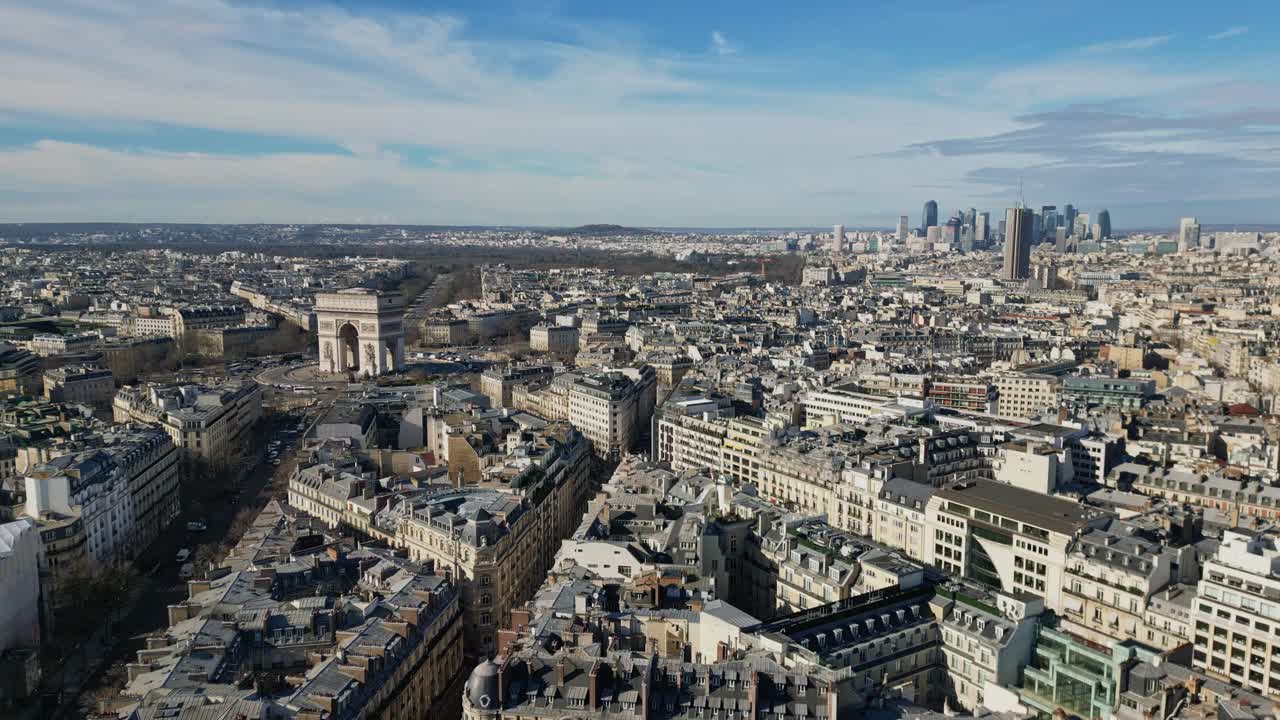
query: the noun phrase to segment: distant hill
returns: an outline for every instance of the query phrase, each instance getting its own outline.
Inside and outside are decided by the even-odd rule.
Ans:
[[[613,224],[590,224],[577,227],[543,231],[547,235],[557,235],[591,237],[618,236],[624,235],[633,236],[656,236],[667,235],[664,232],[641,228],[631,228]]]

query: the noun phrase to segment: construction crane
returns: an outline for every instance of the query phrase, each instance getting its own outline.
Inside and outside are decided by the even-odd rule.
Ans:
[[[771,258],[766,258],[762,257],[760,260],[760,275],[763,280],[766,276],[766,267],[767,265],[775,263],[775,260]]]

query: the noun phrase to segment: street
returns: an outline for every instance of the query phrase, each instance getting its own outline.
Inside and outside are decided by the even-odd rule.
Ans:
[[[47,679],[61,678],[62,702],[54,716],[60,718],[83,717],[93,711],[92,703],[108,689],[117,695],[124,681],[124,664],[136,660],[136,652],[144,647],[146,637],[168,627],[168,607],[187,598],[187,582],[179,576],[180,566],[175,557],[180,548],[192,550],[192,558],[208,556],[221,544],[232,545],[239,538],[229,536],[238,515],[247,509],[257,511],[274,496],[283,496],[288,476],[294,466],[296,445],[301,435],[299,423],[305,428],[314,418],[316,410],[306,413],[277,413],[268,418],[266,432],[254,434],[255,446],[250,464],[242,470],[241,480],[209,502],[195,503],[184,501],[184,512],[148,550],[135,560],[142,583],[132,597],[132,608],[112,627],[105,623],[100,637],[87,639],[84,651],[68,657],[62,669],[48,672]],[[201,532],[188,532],[187,522],[203,522],[208,528]],[[279,442],[277,457],[279,465],[273,464],[270,452],[272,442]],[[184,493],[192,490],[184,484]]]

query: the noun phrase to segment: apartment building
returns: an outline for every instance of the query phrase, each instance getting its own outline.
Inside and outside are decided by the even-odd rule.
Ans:
[[[1196,581],[1197,561],[1194,547],[1169,548],[1160,539],[1147,537],[1144,529],[1135,524],[1113,518],[1106,526],[1090,528],[1081,534],[1068,553],[1063,592],[1063,628],[1090,641],[1101,644],[1113,639],[1128,639],[1159,647],[1155,633],[1163,628],[1150,628],[1148,618],[1153,599],[1169,585]]]
[[[991,414],[995,414],[997,393],[993,384],[985,380],[973,378],[938,378],[929,382],[926,397],[939,407]]]
[[[1124,410],[1138,410],[1148,402],[1155,392],[1155,384],[1153,380],[1130,378],[1091,377],[1068,377],[1063,380],[1061,387],[1062,404],[1070,408],[1085,409],[1093,407],[1114,408]]]
[[[186,458],[216,463],[226,462],[235,451],[248,446],[248,433],[262,416],[262,387],[252,381],[212,387],[187,385],[179,386],[148,384],[120,388],[113,401],[113,415],[116,423],[139,422],[156,425],[167,432]]]
[[[1193,666],[1211,676],[1276,700],[1280,698],[1280,613],[1280,533],[1272,529],[1257,531],[1235,529],[1226,531],[1215,555],[1203,564],[1193,612],[1194,624]]]
[[[530,599],[552,565],[562,539],[570,536],[579,523],[589,489],[590,451],[585,437],[573,429],[563,428],[515,465],[515,472],[504,471],[501,481],[449,492],[394,496],[375,514],[369,533],[407,551],[413,561],[433,562],[438,571],[457,584],[462,595],[465,618],[465,648],[471,657],[493,654],[497,630],[505,623],[509,611]]]
[[[901,418],[924,415],[926,406],[918,401],[913,403],[894,398],[860,392],[854,385],[830,388],[807,390],[801,394],[800,399],[808,426],[818,426],[836,424],[864,424],[873,418]]]
[[[947,701],[953,706],[971,712],[987,703],[985,692],[989,686],[1010,687],[1016,684],[1023,668],[1032,658],[1037,629],[1044,611],[1043,600],[1031,596],[998,592],[983,594],[961,584],[940,587],[931,604],[938,620],[942,659],[947,677]]]
[[[128,479],[109,454],[99,449],[56,457],[25,475],[26,502],[23,513],[37,522],[45,546],[40,573],[53,594],[67,579],[84,569],[93,571],[125,562],[136,553],[136,519]]]
[[[739,416],[728,420],[721,452],[720,472],[729,476],[738,484],[758,482],[760,475],[759,457],[763,440],[769,433],[769,426],[765,420],[751,416]]]
[[[39,393],[42,380],[39,359],[31,353],[6,342],[0,342],[0,397],[31,396]]]
[[[169,316],[173,319],[172,328],[173,336],[180,339],[196,331],[229,328],[244,324],[245,313],[243,305],[201,305],[175,308]]]
[[[699,396],[690,398],[671,398],[657,413],[657,432],[656,459],[669,464],[675,470],[702,470],[719,475],[722,471],[722,451],[728,428],[728,421],[723,415],[732,413],[732,406],[727,398],[716,400]]]
[[[530,350],[565,356],[576,354],[579,348],[579,331],[577,327],[556,325],[539,324],[531,328],[529,334]]]
[[[860,574],[859,556],[873,549],[870,545],[817,519],[777,527],[762,538],[762,554],[773,564],[776,583],[775,615],[786,615],[851,597],[855,592]]]
[[[423,341],[430,345],[449,346],[454,346],[466,344],[470,338],[469,324],[465,319],[455,318],[430,318],[423,324]]]
[[[1024,373],[1007,373],[996,377],[994,384],[996,395],[996,414],[1001,417],[1017,419],[1027,419],[1046,413],[1056,413],[1059,406],[1060,379],[1051,375]]]
[[[924,562],[937,566],[945,572],[974,580],[983,585],[1008,592],[1026,592],[1043,598],[1047,608],[1062,613],[1065,607],[1062,589],[1068,563],[1067,556],[1073,542],[1088,528],[1104,526],[1111,516],[1103,511],[1086,507],[1071,501],[985,480],[974,480],[936,490],[927,505],[926,548]]]
[[[157,428],[134,425],[114,426],[93,440],[99,449],[109,455],[127,483],[134,525],[134,535],[131,541],[141,548],[149,547],[180,514],[181,462],[181,454],[167,433]]]
[[[649,433],[649,425],[656,401],[656,378],[652,368],[645,366],[641,368],[626,368],[598,373],[576,374],[568,393],[568,414],[567,419],[591,441],[593,450],[601,458],[615,460],[637,448],[640,437]]]
[[[303,516],[290,515],[273,502],[255,520],[253,529],[233,550],[224,567],[207,579],[189,580],[187,598],[169,606],[167,631],[151,638],[127,667],[127,681],[122,695],[132,703],[131,720],[165,717],[179,707],[184,715],[222,715],[229,710],[279,718],[350,720],[371,717],[423,717],[436,712],[449,713],[458,701],[449,693],[463,664],[461,598],[455,587],[428,567],[397,557],[385,550],[357,549],[314,531]],[[274,688],[234,679],[287,675],[297,680]]]
[[[177,330],[177,320],[172,314],[159,314],[157,315],[146,315],[133,317],[128,324],[132,326],[132,335],[139,337],[163,336],[171,338],[181,338]]]
[[[28,344],[31,351],[39,357],[47,357],[64,354],[85,352],[91,349],[99,339],[99,335],[92,333],[78,333],[65,335],[55,334],[40,334],[34,335]]]
[[[46,398],[53,402],[87,405],[99,410],[110,410],[115,391],[115,385],[113,373],[108,369],[82,365],[66,365],[45,371],[43,377],[44,393]]]
[[[41,643],[40,555],[42,550],[39,532],[35,522],[29,518],[21,518],[15,521],[0,523],[0,586],[5,588],[5,601],[0,604],[0,655],[11,649],[37,649]]]
[[[480,380],[480,392],[490,399],[491,406],[497,408],[513,406],[512,391],[517,385],[540,381],[549,381],[555,376],[555,369],[549,365],[505,365],[491,368],[482,373]]]

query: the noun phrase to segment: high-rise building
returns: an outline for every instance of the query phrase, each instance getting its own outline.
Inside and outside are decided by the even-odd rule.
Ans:
[[[1083,240],[1089,238],[1090,228],[1090,216],[1086,213],[1080,213],[1075,216],[1073,228],[1073,233],[1078,239]]]
[[[963,223],[963,227],[973,228],[975,226],[977,213],[975,208],[970,208],[963,212],[962,219]]]
[[[981,212],[976,216],[974,238],[975,236],[975,246],[981,247],[985,247],[990,239],[990,214],[987,212]]]
[[[923,235],[927,235],[928,227],[938,226],[938,205],[935,200],[926,201],[923,208],[921,231]]]
[[[1041,220],[1041,225],[1040,232],[1036,234],[1036,241],[1045,236],[1052,236],[1057,226],[1057,219],[1056,206],[1052,205],[1042,205],[1040,216]]]
[[[1002,278],[1006,280],[1022,280],[1028,278],[1030,273],[1030,254],[1032,243],[1034,213],[1030,209],[1019,207],[1007,209],[1006,216],[1006,232],[1004,242],[1004,260],[1002,272]]]
[[[897,230],[897,238],[899,242],[905,242],[907,236],[909,219],[907,215],[901,215],[899,219]]]
[[[1072,204],[1068,203],[1064,207],[1062,219],[1062,223],[1068,230],[1068,235],[1072,234],[1075,226],[1076,210]]]
[[[961,228],[963,227],[963,220],[959,217],[953,215],[947,222],[942,231],[942,241],[946,242],[952,249],[960,247]]]
[[[1055,228],[1055,248],[1058,253],[1065,253],[1069,251],[1068,239],[1070,234],[1068,228],[1063,226]]]
[[[1032,232],[1030,237],[1030,241],[1033,245],[1038,243],[1043,234],[1043,217],[1039,214],[1032,212]]]
[[[1094,239],[1106,239],[1112,237],[1112,230],[1110,214],[1108,209],[1101,209],[1097,214],[1095,220],[1095,224],[1100,227],[1100,236]]]
[[[1178,240],[1178,252],[1185,252],[1190,249],[1199,247],[1201,227],[1198,221],[1195,217],[1185,217],[1181,219]]]
[[[841,223],[833,226],[833,237],[832,250],[835,252],[843,252],[844,248],[845,234],[845,227]]]

